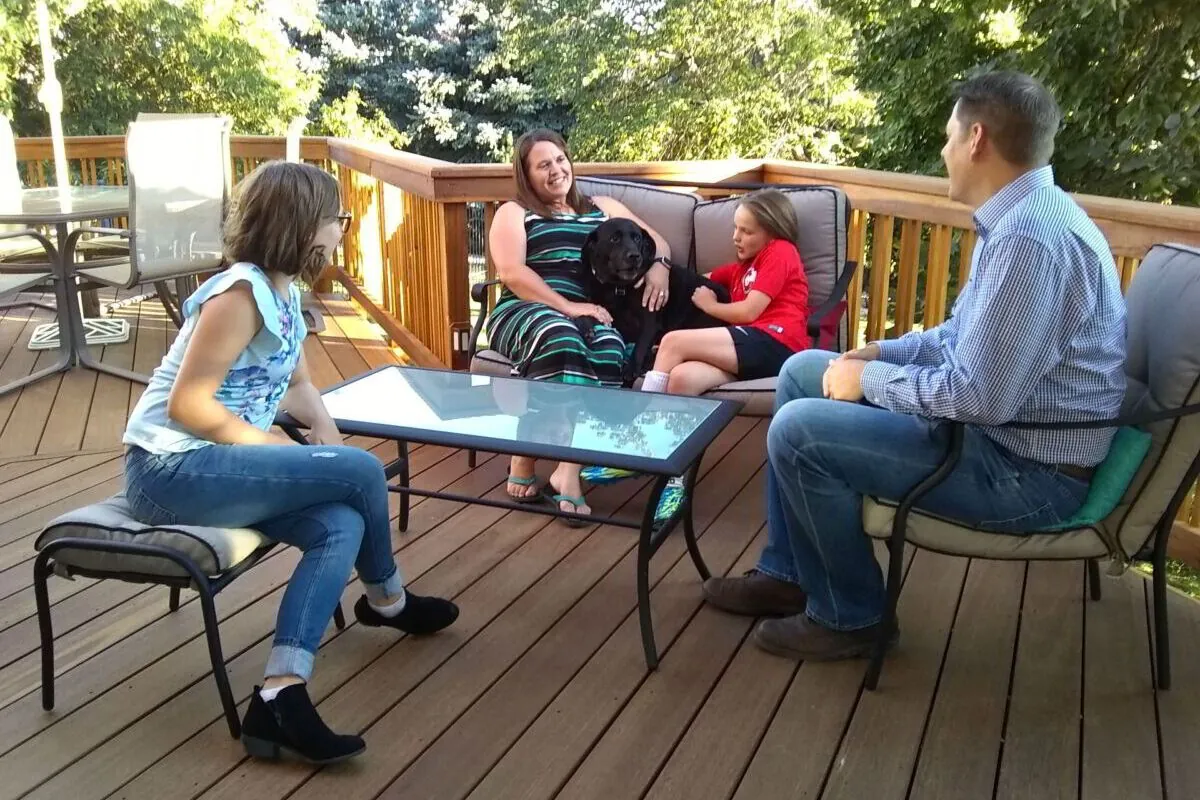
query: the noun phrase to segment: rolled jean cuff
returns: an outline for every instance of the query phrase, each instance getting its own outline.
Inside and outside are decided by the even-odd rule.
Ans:
[[[404,585],[398,569],[393,569],[391,575],[382,582],[370,583],[362,581],[368,601],[378,604],[389,598],[395,598],[403,592]]]
[[[264,673],[266,678],[290,676],[294,675],[307,682],[311,677],[313,670],[315,654],[302,648],[291,645],[275,644],[271,650]]]

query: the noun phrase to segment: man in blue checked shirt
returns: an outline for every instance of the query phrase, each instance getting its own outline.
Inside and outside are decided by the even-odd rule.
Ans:
[[[707,602],[733,613],[767,617],[755,631],[755,642],[771,652],[811,661],[868,656],[881,625],[886,603],[883,577],[861,519],[863,495],[897,500],[937,466],[947,451],[950,419],[967,423],[962,459],[952,474],[917,505],[924,511],[1002,534],[1024,532],[1065,521],[1083,504],[1094,467],[1106,457],[1112,430],[1025,430],[996,427],[1006,423],[1097,420],[1117,417],[1124,392],[1125,308],[1109,246],[1099,230],[1069,196],[1055,185],[1050,160],[1061,111],[1045,87],[1028,75],[998,72],[975,77],[958,86],[942,152],[949,176],[949,196],[972,207],[978,236],[969,279],[945,324],[840,355],[810,350],[791,357],[780,374],[775,415],[768,434],[768,541],[755,570],[740,578],[713,578],[703,585]]]

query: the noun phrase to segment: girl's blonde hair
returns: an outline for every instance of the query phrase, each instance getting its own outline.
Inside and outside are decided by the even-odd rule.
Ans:
[[[784,239],[798,246],[799,221],[794,208],[784,193],[774,189],[762,189],[746,195],[739,204],[749,210],[758,223],[775,239]]]
[[[275,160],[262,164],[242,180],[234,190],[231,206],[224,224],[224,256],[229,263],[250,262],[265,270],[300,276],[307,282],[314,282],[332,254],[315,254],[311,252],[314,239],[322,226],[337,220],[341,208],[339,186],[332,175],[312,165]],[[323,256],[325,260],[320,264],[314,263]]]

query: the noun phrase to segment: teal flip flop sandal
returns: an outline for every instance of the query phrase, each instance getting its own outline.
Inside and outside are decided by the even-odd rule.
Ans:
[[[544,497],[554,504],[555,508],[561,509],[561,503],[569,503],[572,507],[571,511],[577,513],[579,507],[587,505],[586,500],[583,496],[573,496],[555,493],[552,487],[548,485],[544,490]],[[590,526],[592,522],[582,519],[566,517],[559,517],[560,520],[570,527],[579,528]]]
[[[539,503],[544,501],[544,494],[540,491],[530,495],[519,496],[509,493],[509,499],[515,502],[527,504]],[[535,486],[538,480],[536,475],[525,477],[514,476],[510,474],[506,476],[508,483],[524,487]]]

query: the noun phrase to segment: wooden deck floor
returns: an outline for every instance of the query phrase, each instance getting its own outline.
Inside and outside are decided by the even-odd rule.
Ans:
[[[140,387],[79,371],[0,399],[0,798],[390,798],[872,798],[1195,798],[1200,788],[1200,607],[1172,594],[1175,688],[1156,697],[1151,685],[1146,582],[1133,574],[1106,582],[1100,603],[1084,602],[1081,565],[987,563],[918,552],[910,561],[900,612],[903,638],[875,694],[861,691],[862,663],[797,664],[761,653],[748,638],[752,623],[701,606],[698,581],[679,539],[668,542],[652,563],[654,618],[663,664],[649,675],[642,660],[635,609],[633,533],[615,528],[570,529],[545,517],[425,499],[414,504],[410,530],[393,541],[413,590],[456,597],[463,616],[446,634],[419,640],[351,626],[327,633],[310,690],[336,729],[365,731],[369,752],[355,762],[328,770],[247,761],[223,724],[193,594],[177,613],[167,613],[167,590],[112,582],[51,580],[59,703],[52,714],[40,708],[36,623],[31,585],[32,542],[42,525],[57,513],[113,493],[121,482],[120,428]],[[696,508],[702,548],[713,571],[737,573],[752,566],[763,539],[764,424],[739,419],[708,452]],[[244,704],[265,663],[278,599],[297,557],[283,550],[269,557],[217,598],[222,637],[235,694]],[[306,343],[318,381],[326,384],[394,358],[344,303],[329,302],[328,331]],[[504,460],[492,457],[470,470],[463,452],[420,446],[412,454],[416,485],[494,496],[503,492]],[[137,324],[130,343],[104,349],[103,359],[148,371],[174,335],[155,302],[122,310]],[[25,350],[31,319],[12,311],[0,323],[0,379],[25,374],[46,356]],[[598,510],[640,502],[644,486],[632,481],[591,492]],[[360,593],[350,584],[342,599],[348,607]]]

